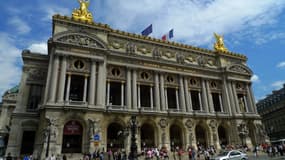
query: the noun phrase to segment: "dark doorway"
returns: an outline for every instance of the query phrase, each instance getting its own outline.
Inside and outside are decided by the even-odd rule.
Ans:
[[[180,127],[177,125],[173,124],[172,126],[171,124],[170,131],[170,136],[171,146],[171,150],[175,149],[177,147],[182,148],[183,146],[182,131],[181,127]]]
[[[221,112],[221,108],[220,95],[219,93],[212,93],[212,98],[215,112]]]
[[[155,147],[155,137],[154,137],[155,135],[154,128],[149,124],[146,123],[142,125],[141,130],[141,147],[142,149],[147,148],[151,148]]]
[[[112,149],[110,150],[115,150],[119,149],[124,148],[124,137],[121,136],[121,134],[124,130],[123,126],[118,123],[114,122],[115,123],[111,123],[108,127],[107,132],[107,150]]]
[[[30,155],[32,154],[34,149],[35,135],[36,132],[34,131],[24,131],[23,134],[21,148],[20,154],[23,155],[23,154]]]
[[[83,129],[81,125],[78,121],[73,120],[68,122],[67,122],[64,127],[63,135],[62,152],[63,153],[81,153],[82,147],[82,135]]]
[[[193,110],[200,110],[201,108],[200,107],[199,92],[200,91],[192,91],[194,90],[190,91],[192,104]]]
[[[195,129],[195,131],[197,144],[198,148],[199,146],[205,148],[207,147],[207,141],[206,132],[204,128],[202,126],[198,125],[197,125]]]
[[[174,88],[167,88],[167,96],[168,108],[171,109],[177,109],[177,105],[176,100],[177,102],[176,95],[176,89]]]
[[[220,144],[222,147],[225,146],[229,145],[228,144],[228,140],[226,131],[224,127],[223,126],[219,126],[218,129],[218,133]]]

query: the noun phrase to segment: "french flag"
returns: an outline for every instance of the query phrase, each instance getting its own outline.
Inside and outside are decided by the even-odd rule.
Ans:
[[[173,34],[174,30],[172,28],[168,33],[162,36],[162,40],[166,41],[167,40],[173,38]]]

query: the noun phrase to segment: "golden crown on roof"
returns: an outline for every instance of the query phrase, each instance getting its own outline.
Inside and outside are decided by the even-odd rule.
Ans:
[[[216,42],[214,44],[214,50],[220,52],[218,51],[225,52],[229,50],[225,47],[223,39],[223,36],[217,35],[219,34],[214,33],[215,39],[216,37]]]
[[[78,9],[74,9],[72,13],[72,18],[76,20],[81,20],[89,22],[92,22],[93,21],[93,17],[91,12],[88,11],[88,7],[89,7],[90,0],[78,0],[78,1],[80,4],[80,8]]]

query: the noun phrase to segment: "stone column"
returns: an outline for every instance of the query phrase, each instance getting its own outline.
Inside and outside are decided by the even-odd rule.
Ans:
[[[165,99],[165,106],[164,111],[167,110],[168,110],[168,101],[167,88],[164,89]]]
[[[210,87],[209,86],[209,81],[206,81],[206,87],[207,93],[208,97],[207,95],[208,99],[209,111],[210,113],[214,113],[215,112],[214,109],[212,96]]]
[[[121,82],[121,105],[123,108],[124,104],[124,92],[125,94],[124,89],[124,82]]]
[[[248,90],[250,91],[248,91],[251,98],[252,104],[253,112],[257,114],[257,109],[255,103],[256,102],[255,99],[252,89],[252,87],[250,86],[248,86]]]
[[[201,92],[199,91],[198,95],[199,99],[199,103],[200,111],[203,111],[203,107],[202,104],[203,106],[202,101]]]
[[[233,94],[232,85],[231,87],[231,82],[227,82],[228,94],[229,92],[228,96],[229,94],[229,101],[230,105],[229,110],[230,108],[229,113],[231,110],[231,114],[234,115],[236,114],[235,101]]]
[[[155,104],[156,110],[159,110],[157,111],[161,110],[160,106],[160,102],[159,89],[159,79],[158,74],[159,73],[155,72],[155,95],[154,93]]]
[[[230,113],[228,114],[232,115],[231,110],[230,97],[229,99],[230,94],[228,90],[227,85],[226,77],[223,77],[222,88],[222,95],[223,95],[221,103],[223,104],[224,109],[223,109],[224,111]]]
[[[106,73],[107,75],[106,68],[106,62],[104,61],[99,63],[98,74],[97,91],[96,96],[97,96],[96,98],[97,102],[97,106],[104,107],[106,100]]]
[[[53,71],[51,79],[51,86],[50,97],[49,102],[53,103],[55,102],[56,92],[57,85],[58,79],[58,73],[59,63],[59,59],[58,55],[55,54],[54,56]]]
[[[83,98],[83,102],[86,102],[87,100],[87,91],[88,79],[88,75],[85,75],[84,80],[84,87]]]
[[[66,69],[67,65],[66,56],[64,55],[62,56],[61,71],[59,83],[58,94],[59,95],[58,98],[58,103],[61,103],[61,105],[64,101],[64,92],[66,77]]]
[[[205,80],[203,78],[202,81],[202,104],[204,111],[206,111],[208,114],[209,110],[208,101],[207,97],[206,84]]]
[[[133,109],[137,109],[138,104],[137,101],[137,74],[136,70],[133,70],[132,81],[133,82],[132,85],[132,92],[133,102],[132,100],[133,104]]]
[[[235,107],[238,114],[240,114],[241,113],[239,105],[238,100],[236,89],[235,83],[233,81],[232,84],[233,98],[235,103]]]
[[[248,108],[248,111],[254,113],[255,112],[254,107],[255,109],[255,102],[254,104],[251,94],[250,90],[249,86],[250,88],[249,84],[246,85],[247,99],[248,101],[247,102],[248,106],[247,104]]]
[[[246,95],[244,95],[243,98],[244,103],[245,107],[245,111],[243,112],[249,112],[248,101]]]
[[[49,90],[51,83],[51,77],[53,73],[52,72],[53,63],[54,55],[53,53],[50,54],[49,62],[48,71],[47,80],[45,88],[46,88],[44,94],[44,99],[43,103],[46,103],[49,99],[47,98],[50,98],[49,95],[50,90]],[[52,49],[52,53],[53,51],[54,53],[54,49]],[[23,81],[22,82],[23,84]]]
[[[164,77],[162,73],[160,73],[160,92],[161,96],[160,94],[161,102],[160,100],[161,104],[161,110],[164,111],[166,110],[166,98],[165,100],[166,97],[164,87]]]
[[[178,88],[174,88],[177,89],[175,91],[176,99],[176,103],[177,109],[178,111],[182,109],[181,108],[179,101],[179,97]]]
[[[219,98],[220,104],[221,112],[224,112],[224,110],[222,98],[221,93],[219,93]]]
[[[140,90],[140,86],[139,82],[137,86],[138,96],[138,108],[141,108],[141,99]]]
[[[110,106],[110,82],[111,81],[107,80],[107,100],[106,105],[109,106]]]
[[[150,105],[152,111],[153,109],[153,86],[151,84],[150,89]]]
[[[185,97],[186,95],[185,101],[186,99],[186,104],[187,112],[192,112],[192,107],[191,98],[189,93],[188,82],[186,78],[184,78],[184,83]]]
[[[71,79],[71,75],[72,74],[68,73],[67,85],[66,90],[66,94],[65,101],[68,102],[69,102],[70,89]]]
[[[132,100],[131,85],[131,72],[130,68],[127,68],[127,85],[126,83],[127,90],[126,88],[127,92],[127,96],[126,99],[127,101],[126,100],[128,110],[132,108],[131,105],[132,107]]]
[[[95,103],[95,92],[96,76],[96,61],[92,60],[91,63],[91,72],[90,81],[89,96],[89,103],[90,105],[94,105]]]
[[[180,102],[180,107],[183,112],[187,111],[186,110],[185,97],[184,87],[182,74],[181,76],[180,74],[179,79],[179,93],[180,97],[179,95],[180,99],[179,98]]]

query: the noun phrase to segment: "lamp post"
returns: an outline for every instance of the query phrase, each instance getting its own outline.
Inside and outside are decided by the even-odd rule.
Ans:
[[[44,132],[45,132],[45,135],[47,136],[47,140],[46,155],[46,159],[49,155],[49,147],[50,143],[51,133],[50,134],[51,130],[51,125],[50,121],[48,121],[48,125]]]
[[[137,160],[137,151],[136,136],[135,138],[136,134],[137,126],[136,116],[132,116],[131,118],[131,122],[130,126],[131,130],[131,147],[130,160]]]

